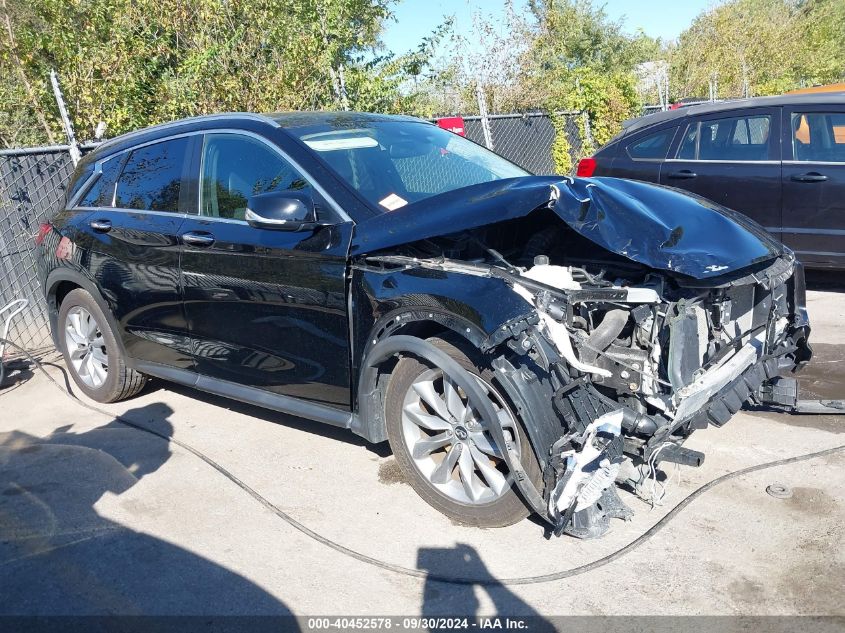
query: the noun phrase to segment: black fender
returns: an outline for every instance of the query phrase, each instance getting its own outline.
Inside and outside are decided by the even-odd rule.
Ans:
[[[380,269],[363,265],[353,267],[349,291],[353,309],[354,340],[359,358],[375,333],[386,315],[397,316],[402,310],[420,313],[420,317],[440,321],[448,328],[457,327],[458,319],[470,325],[471,331],[467,333],[465,328],[458,332],[481,348],[481,341],[476,338],[477,332],[483,332],[485,339],[503,323],[532,311],[533,307],[511,289],[503,279],[421,268],[399,269]]]
[[[47,275],[44,284],[44,291],[47,304],[52,338],[58,349],[60,347],[57,338],[58,306],[56,302],[56,290],[61,282],[70,282],[87,291],[93,298],[103,313],[113,334],[121,353],[128,364],[132,362],[126,353],[120,328],[113,315],[112,310],[95,281],[88,277],[82,272],[69,268],[56,268]]]
[[[350,327],[353,410],[358,410],[361,394],[374,392],[376,384],[367,384],[360,371],[373,347],[379,342],[411,325],[433,324],[436,330],[447,330],[459,335],[479,350],[488,351],[492,336],[506,323],[531,313],[533,308],[509,288],[503,280],[450,272],[415,269],[385,270],[363,266],[353,267],[350,288]],[[376,441],[385,440],[381,416],[365,424],[371,429],[362,429],[363,435]]]
[[[447,354],[426,341],[416,337],[399,334],[388,337],[375,344],[370,350],[362,367],[360,385],[375,384],[379,364],[395,354],[408,354],[417,356],[437,366],[459,386],[479,410],[484,418],[490,421],[490,431],[498,445],[503,447],[502,455],[522,496],[532,510],[553,524],[542,496],[528,476],[511,442],[507,440],[492,404],[471,374]],[[359,402],[361,406],[359,419],[371,419],[370,403],[373,401],[360,393]]]

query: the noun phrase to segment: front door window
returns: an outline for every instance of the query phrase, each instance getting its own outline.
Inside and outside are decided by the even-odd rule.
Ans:
[[[311,189],[309,184],[281,155],[263,142],[247,136],[225,133],[206,135],[203,149],[201,191],[201,216],[243,220],[249,198],[255,195],[276,191],[295,190],[299,191]]]

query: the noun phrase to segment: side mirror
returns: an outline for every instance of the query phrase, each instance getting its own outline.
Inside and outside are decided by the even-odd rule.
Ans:
[[[296,191],[281,191],[255,195],[248,199],[244,218],[250,226],[258,228],[275,230],[296,231],[314,229],[318,225],[315,205],[312,197],[307,193]]]

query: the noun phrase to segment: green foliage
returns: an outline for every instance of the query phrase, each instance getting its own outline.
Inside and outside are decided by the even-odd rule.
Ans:
[[[585,0],[534,0],[528,4],[537,22],[535,37],[522,62],[527,89],[539,99],[543,108],[550,111],[565,110],[586,112],[588,119],[581,119],[580,129],[582,145],[580,155],[587,155],[611,138],[619,129],[622,121],[638,114],[640,105],[636,89],[635,66],[655,54],[659,43],[641,33],[631,36],[624,32],[621,23],[609,20],[604,11]],[[554,150],[556,168],[562,171],[567,166],[562,147],[569,142],[560,138]]]
[[[477,90],[484,94],[489,112],[577,110],[587,114],[581,121],[582,155],[612,138],[623,120],[639,114],[641,102],[636,73],[641,62],[669,63],[672,97],[707,97],[714,76],[721,96],[772,94],[798,87],[845,80],[845,2],[841,0],[727,0],[703,12],[675,43],[666,44],[640,33],[630,34],[593,0],[528,0],[526,11],[517,11],[512,0],[506,0],[505,18],[499,22],[475,14],[472,41],[452,32],[449,20],[404,55],[379,55],[381,30],[396,0],[0,0],[0,145],[13,146],[61,142],[64,138],[49,81],[49,69],[57,69],[79,139],[89,139],[100,121],[106,122],[109,136],[163,121],[210,112],[239,110],[262,111],[345,108],[429,116],[448,113],[477,114]],[[559,171],[571,169],[567,139],[560,134],[554,150]],[[639,87],[647,100],[654,95]]]
[[[446,20],[429,35],[425,37],[415,49],[399,56],[392,55],[376,58],[366,63],[360,56],[346,73],[346,85],[350,101],[356,110],[389,113],[418,113],[423,109],[424,99],[419,88],[419,77],[428,66],[438,44],[446,35],[452,27],[452,20]]]
[[[571,172],[574,165],[572,157],[572,149],[566,131],[566,117],[558,113],[552,113],[551,120],[555,131],[555,135],[552,147],[552,160],[556,174],[567,174]]]
[[[807,85],[826,84],[845,80],[845,3],[841,0],[807,0],[801,4],[802,19],[800,32],[803,50],[798,61],[800,81]]]
[[[110,136],[155,123],[201,113],[238,110],[261,111],[348,107],[365,110],[398,111],[413,107],[413,91],[401,91],[402,84],[425,66],[432,42],[405,56],[364,61],[379,45],[379,34],[395,0],[240,0],[234,3],[209,0],[0,0],[0,123],[0,142],[7,145],[40,143],[64,139],[48,79],[51,67],[57,70],[78,137],[90,138],[99,121],[105,121]]]
[[[671,51],[671,85],[677,97],[708,97],[711,80],[718,83],[718,96],[729,97],[777,94],[806,85],[831,83],[842,79],[845,71],[845,4],[840,0],[731,0],[702,13],[680,37],[676,48]]]
[[[624,31],[622,22],[609,19],[602,6],[596,6],[589,0],[529,0],[529,9],[538,26],[536,36],[530,54],[538,68],[548,70],[587,68],[603,72],[631,71],[636,64],[649,59],[657,52],[658,42],[640,32],[632,36]]]

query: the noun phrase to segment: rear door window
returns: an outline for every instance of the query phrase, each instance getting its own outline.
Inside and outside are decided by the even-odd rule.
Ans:
[[[731,161],[757,161],[770,160],[771,116],[766,114],[704,120],[691,123],[687,126],[677,156],[681,160]]]
[[[178,212],[186,154],[190,138],[182,137],[142,147],[132,151],[117,183],[115,199],[115,206],[119,208],[171,212]]]
[[[674,135],[676,128],[672,128],[667,130],[663,130],[639,139],[629,144],[626,149],[629,156],[633,159],[661,159],[665,158]]]
[[[812,112],[802,113],[798,112],[791,115],[793,155],[795,161],[810,162],[832,162],[845,163],[845,113],[823,112]]]

